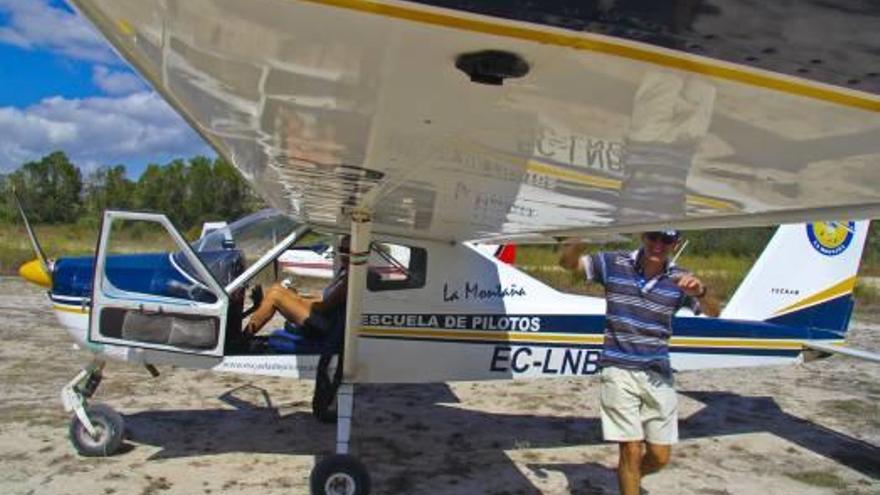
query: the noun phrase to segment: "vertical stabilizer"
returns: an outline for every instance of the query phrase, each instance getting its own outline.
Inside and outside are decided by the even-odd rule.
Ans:
[[[869,221],[841,221],[782,225],[777,231],[722,313],[721,318],[769,321],[791,325],[825,329],[840,332],[846,331],[853,305],[852,295],[869,225]]]

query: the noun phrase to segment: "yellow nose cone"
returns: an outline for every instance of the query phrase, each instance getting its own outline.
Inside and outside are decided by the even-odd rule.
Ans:
[[[50,275],[45,271],[39,259],[35,259],[25,263],[19,268],[19,275],[26,280],[32,283],[45,288],[51,288],[52,282]]]

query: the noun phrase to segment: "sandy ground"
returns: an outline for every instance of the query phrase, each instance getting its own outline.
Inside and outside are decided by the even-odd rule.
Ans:
[[[316,456],[331,451],[336,428],[318,423],[310,416],[311,383],[165,368],[156,380],[136,367],[111,363],[96,397],[123,412],[129,434],[123,453],[111,458],[80,459],[67,439],[68,420],[57,393],[89,357],[74,349],[56,322],[42,293],[14,278],[0,279],[0,338],[0,494],[307,494],[307,478]],[[376,494],[606,494],[617,493],[614,470],[616,447],[601,443],[597,412],[597,380],[561,380],[524,383],[465,383],[418,386],[360,386],[356,407],[355,449],[371,470]],[[836,357],[802,366],[768,369],[707,371],[680,375],[682,440],[668,469],[644,480],[647,494],[880,494],[880,365]],[[864,317],[853,324],[852,341],[858,345],[880,350],[879,318]]]

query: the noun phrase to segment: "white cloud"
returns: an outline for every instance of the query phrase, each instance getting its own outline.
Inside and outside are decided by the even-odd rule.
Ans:
[[[101,65],[97,65],[93,67],[93,81],[98,88],[108,95],[124,95],[144,90],[144,84],[136,75],[128,71],[115,71]]]
[[[107,63],[118,63],[119,59],[86,21],[77,15],[62,8],[53,6],[46,0],[0,0],[0,11],[6,14],[9,23],[0,27],[0,42],[28,49],[45,49],[69,57],[92,62]]]
[[[129,164],[164,160],[170,157],[187,157],[197,154],[213,154],[196,133],[154,92],[142,91],[119,97],[95,97],[76,99],[52,97],[26,108],[0,107],[0,135],[5,136],[0,142],[0,172],[11,171],[27,161],[37,159],[54,150],[64,150],[75,163],[85,168],[101,164]]]

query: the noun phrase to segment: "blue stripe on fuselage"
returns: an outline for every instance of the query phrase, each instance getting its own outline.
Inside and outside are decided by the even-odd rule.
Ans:
[[[504,325],[499,324],[502,318],[537,319],[541,322],[531,331],[579,335],[588,334],[603,334],[605,327],[605,315],[514,315],[472,314],[464,315],[430,314],[409,315],[403,314],[364,314],[364,323],[369,326],[389,326],[415,328],[436,328],[452,330],[467,330],[516,331],[512,324]],[[791,339],[796,340],[819,339],[839,339],[841,334],[834,331],[805,326],[793,326],[770,322],[725,319],[689,316],[672,318],[673,336],[686,337],[773,339]],[[379,316],[397,317],[403,319],[410,316],[415,323],[402,323],[397,321],[385,325],[369,318]],[[447,319],[461,321],[460,326],[451,326],[444,323]],[[479,318],[483,326],[473,324],[475,318]],[[440,322],[436,326],[428,323],[432,321]]]

